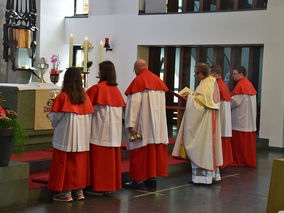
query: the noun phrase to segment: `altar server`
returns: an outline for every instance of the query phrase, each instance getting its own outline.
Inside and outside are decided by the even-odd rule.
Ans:
[[[233,159],[231,143],[232,132],[231,109],[231,98],[229,90],[226,84],[222,79],[222,70],[220,65],[215,65],[211,67],[210,72],[213,77],[215,77],[219,88],[220,94],[220,117],[221,127],[222,145],[223,161],[223,165],[219,168],[224,168],[231,165],[233,163]]]
[[[232,119],[232,148],[234,161],[233,166],[249,167],[256,168],[256,141],[255,137],[256,125],[256,91],[251,82],[246,78],[246,69],[242,66],[237,66],[233,71],[233,79],[238,82],[231,94],[232,102],[231,101]]]
[[[127,147],[130,152],[129,162],[130,164],[130,172],[131,181],[124,183],[124,187],[129,188],[152,187],[156,187],[156,176],[167,176],[167,153],[168,135],[166,117],[165,92],[169,90],[161,79],[150,71],[148,69],[146,62],[142,59],[138,59],[134,65],[134,69],[136,76],[126,91],[127,99],[125,117],[125,125],[128,135]]]
[[[115,69],[114,64],[110,61],[105,61],[99,64],[99,83],[93,86],[86,92],[89,96],[94,109],[91,132],[90,148],[91,182],[93,192],[102,193],[107,193],[121,189],[121,149],[120,151],[122,135],[122,113],[125,103],[121,94],[117,86]]]
[[[82,189],[89,185],[90,180],[89,171],[89,149],[90,133],[92,113],[94,112],[92,105],[82,86],[82,80],[80,71],[75,68],[68,68],[65,74],[61,93],[56,98],[53,104],[49,117],[52,123],[54,129],[54,133],[52,141],[53,147],[53,152],[50,172],[48,184],[48,190],[59,192],[53,196],[53,200],[60,201],[70,202],[74,199],[81,200],[85,199]]]

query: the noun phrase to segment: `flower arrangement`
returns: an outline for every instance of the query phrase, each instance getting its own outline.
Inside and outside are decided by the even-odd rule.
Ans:
[[[24,151],[24,142],[27,138],[27,135],[20,123],[17,122],[17,114],[15,111],[6,109],[1,106],[4,100],[5,101],[3,97],[2,96],[2,92],[0,92],[0,129],[14,129],[13,139],[14,151],[18,152],[23,151]]]
[[[60,60],[59,61],[59,56],[54,54],[51,56],[51,60],[50,58],[52,65],[52,69],[50,70],[50,74],[57,75],[59,75],[62,71],[63,70],[59,70]]]

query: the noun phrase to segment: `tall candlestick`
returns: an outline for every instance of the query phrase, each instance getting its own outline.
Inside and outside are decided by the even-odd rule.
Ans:
[[[72,67],[73,63],[73,49],[74,37],[72,33],[70,35],[70,40],[69,44],[70,42],[69,47],[69,67]]]
[[[104,47],[103,41],[100,41],[100,62],[103,62],[103,45]]]
[[[88,39],[89,38],[85,37],[84,42],[84,63],[83,72],[87,73],[85,72],[87,72],[87,68],[88,54]]]

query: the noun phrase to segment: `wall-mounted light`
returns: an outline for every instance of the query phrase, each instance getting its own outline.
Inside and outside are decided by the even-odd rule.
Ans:
[[[109,38],[105,38],[105,41],[104,48],[106,48],[106,53],[108,51],[112,51],[112,47],[110,45]]]

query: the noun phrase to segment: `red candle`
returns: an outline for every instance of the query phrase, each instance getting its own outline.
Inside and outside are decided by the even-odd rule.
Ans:
[[[109,38],[105,38],[105,45],[109,45]]]

